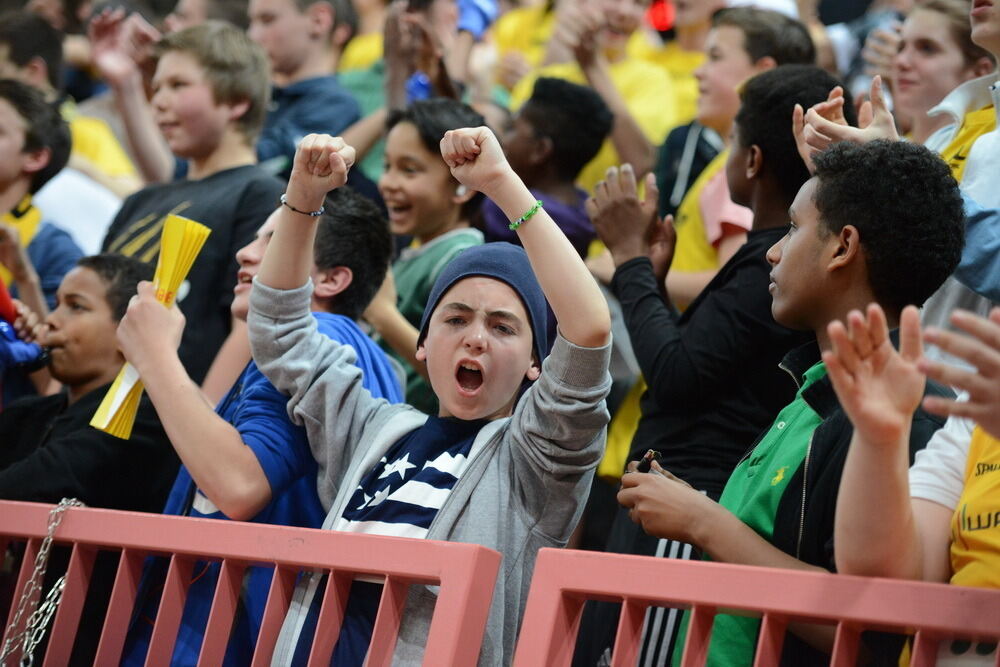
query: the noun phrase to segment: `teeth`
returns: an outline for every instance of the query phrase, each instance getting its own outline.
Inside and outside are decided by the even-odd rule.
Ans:
[[[480,370],[477,366],[469,364],[464,363],[460,365],[461,367],[462,368],[467,370],[479,372]]]

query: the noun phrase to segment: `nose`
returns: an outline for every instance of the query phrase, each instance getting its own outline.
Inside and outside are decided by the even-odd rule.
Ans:
[[[255,21],[251,19],[247,33],[248,37],[254,42],[259,44],[261,40],[261,27],[259,21]]]
[[[775,266],[781,261],[781,253],[784,242],[784,237],[769,248],[766,254],[766,259],[771,266]]]
[[[377,186],[380,191],[396,189],[397,183],[397,177],[394,169],[391,166],[384,169],[378,180]]]
[[[466,349],[480,352],[484,350],[486,346],[486,338],[484,325],[477,322],[466,327],[463,344]]]
[[[260,239],[255,239],[238,250],[236,254],[237,263],[242,267],[260,260],[260,252],[257,250],[260,243]]]

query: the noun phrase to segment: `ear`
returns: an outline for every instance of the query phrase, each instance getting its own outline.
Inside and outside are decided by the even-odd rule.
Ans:
[[[775,59],[771,56],[763,56],[754,63],[754,69],[758,73],[776,68],[778,65]]]
[[[529,158],[532,164],[542,164],[550,160],[554,151],[554,144],[551,138],[547,136],[542,136],[535,141],[533,150]]]
[[[44,168],[49,164],[51,156],[51,149],[46,147],[37,150],[23,153],[24,157],[22,164],[22,168],[23,172],[33,175]]]
[[[41,90],[48,90],[51,86],[48,75],[49,69],[45,60],[39,56],[34,56],[21,68],[17,78],[34,87]]]
[[[760,177],[763,170],[764,160],[763,153],[758,145],[751,145],[748,150],[745,168],[745,172],[747,180],[755,180]]]
[[[861,240],[859,231],[854,225],[845,225],[836,238],[836,246],[833,254],[828,263],[828,269],[833,271],[850,267],[853,263],[862,259],[862,255]]]
[[[314,293],[315,297],[323,299],[330,299],[341,293],[349,287],[353,280],[353,274],[350,268],[343,266],[338,266],[318,272],[314,277]]]
[[[334,28],[331,34],[330,43],[339,51],[343,50],[346,44],[353,36],[351,27],[347,23],[342,23]]]
[[[536,356],[533,353],[531,365],[527,371],[525,376],[528,380],[533,381],[537,380],[540,376],[541,368]]]
[[[312,34],[318,36],[326,36],[330,34],[334,24],[333,9],[331,5],[323,0],[320,0],[309,5],[306,10],[307,17],[308,17]]]
[[[243,117],[249,110],[251,103],[249,100],[242,100],[228,105],[230,109],[229,118],[230,121],[235,121]]]
[[[991,73],[996,69],[995,63],[989,58],[984,56],[978,59],[974,64],[971,69],[975,77],[978,78]]]
[[[422,344],[418,345],[417,349],[415,353],[415,359],[420,362],[425,362],[427,357],[425,346],[422,342]]]
[[[451,200],[457,205],[461,205],[467,202],[476,195],[477,191],[461,184],[457,184]]]

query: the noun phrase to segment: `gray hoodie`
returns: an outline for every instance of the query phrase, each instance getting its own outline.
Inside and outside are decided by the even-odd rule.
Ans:
[[[481,665],[510,665],[538,548],[564,546],[583,510],[593,472],[603,454],[608,418],[605,399],[611,383],[608,371],[610,344],[600,348],[580,348],[558,336],[539,378],[518,403],[511,417],[492,421],[479,432],[472,450],[477,452],[431,524],[427,539],[475,543],[497,550],[503,555],[479,661]],[[289,395],[288,410],[291,420],[306,427],[313,454],[319,464],[318,491],[328,515],[324,528],[334,524],[362,478],[394,443],[426,422],[426,415],[410,407],[373,398],[361,385],[361,372],[353,363],[355,350],[318,333],[309,311],[312,283],[291,291],[274,290],[255,281],[248,321],[253,356],[261,371],[281,391]],[[393,664],[419,664],[430,625],[436,588],[411,586]],[[272,665],[289,664],[320,577],[301,577],[279,637]]]

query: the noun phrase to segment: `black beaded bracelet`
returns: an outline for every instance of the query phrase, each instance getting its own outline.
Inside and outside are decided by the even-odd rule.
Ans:
[[[317,217],[321,215],[325,212],[325,207],[321,206],[317,211],[305,211],[297,209],[288,203],[286,194],[282,194],[280,197],[280,204],[288,208],[292,211],[301,214],[313,217]]]

